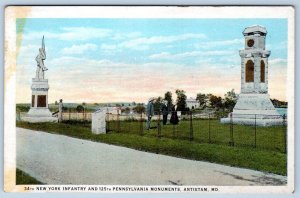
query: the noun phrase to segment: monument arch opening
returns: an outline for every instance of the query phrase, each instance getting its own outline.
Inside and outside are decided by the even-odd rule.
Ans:
[[[252,60],[248,60],[246,64],[246,82],[254,82],[254,62]]]

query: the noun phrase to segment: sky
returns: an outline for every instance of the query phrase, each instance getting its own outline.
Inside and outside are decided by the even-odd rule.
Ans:
[[[151,97],[163,96],[165,92],[171,91],[175,100],[175,89],[184,89],[188,98],[195,97],[197,93],[211,93],[218,96],[222,96],[233,88],[238,93],[240,93],[241,58],[238,51],[244,48],[244,37],[242,33],[246,27],[258,24],[267,28],[266,49],[272,51],[269,60],[269,93],[271,98],[286,100],[287,56],[287,19],[145,19],[89,19],[85,18],[77,19],[68,19],[33,18],[29,19],[17,19],[17,86],[16,103],[31,103],[31,79],[35,77],[36,65],[35,58],[41,45],[41,41],[44,34],[47,58],[44,63],[48,70],[45,75],[49,82],[49,104],[62,99],[66,102],[106,103],[111,102],[145,102]]]

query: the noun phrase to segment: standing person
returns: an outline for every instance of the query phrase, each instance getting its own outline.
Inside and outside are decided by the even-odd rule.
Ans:
[[[174,124],[172,125],[177,125],[179,121],[177,113],[177,109],[175,109],[175,105],[173,105],[172,110],[170,121],[170,123]]]
[[[163,116],[163,125],[166,125],[167,121],[167,117],[169,112],[168,111],[167,102],[168,101],[164,100],[163,99],[161,107],[161,111]]]
[[[146,110],[147,119],[147,123],[146,127],[148,131],[150,128],[151,123],[151,119],[154,114],[154,108],[153,104],[154,98],[150,98],[148,102]]]
[[[64,100],[60,99],[58,107],[59,110],[58,115],[58,122],[62,122],[63,118],[63,105],[62,101]]]

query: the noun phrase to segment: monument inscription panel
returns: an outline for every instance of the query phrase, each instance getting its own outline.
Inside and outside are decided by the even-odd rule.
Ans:
[[[37,107],[46,107],[46,95],[38,95],[38,96],[37,100],[38,98]]]

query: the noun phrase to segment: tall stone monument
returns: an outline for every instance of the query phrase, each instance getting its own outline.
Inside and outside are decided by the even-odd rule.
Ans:
[[[232,112],[228,118],[222,118],[220,122],[225,123],[231,122],[239,124],[256,125],[264,126],[277,125],[282,124],[282,119],[274,107],[270,99],[268,92],[268,58],[270,55],[270,51],[265,49],[266,38],[267,32],[266,28],[258,25],[247,27],[243,32],[245,39],[245,49],[239,51],[241,59],[241,92],[239,95],[238,100]]]
[[[31,88],[32,92],[31,99],[31,107],[28,113],[21,120],[34,123],[39,122],[56,122],[59,120],[55,117],[53,117],[48,107],[48,89],[49,91],[48,79],[45,79],[44,72],[48,70],[44,64],[44,60],[46,59],[46,54],[44,40],[44,36],[42,39],[42,46],[43,47],[39,48],[39,53],[36,58],[37,65],[36,74],[35,78],[32,79],[32,84]]]

